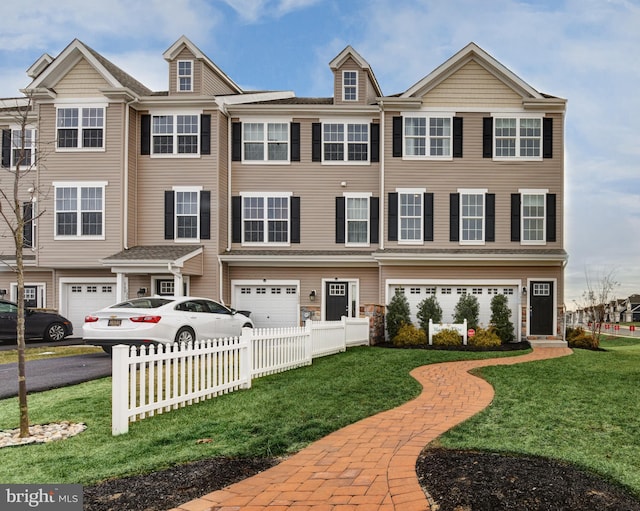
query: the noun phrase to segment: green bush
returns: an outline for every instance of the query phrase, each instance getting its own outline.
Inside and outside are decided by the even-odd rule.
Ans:
[[[581,326],[576,328],[567,328],[566,333],[566,339],[569,347],[595,350],[599,348],[599,339],[583,329]]]
[[[404,324],[411,324],[410,317],[410,307],[407,299],[403,292],[398,289],[387,307],[385,318],[388,336],[388,338],[392,340],[397,336],[400,329]]]
[[[462,346],[462,338],[457,330],[451,329],[444,329],[432,336],[432,344],[435,346]]]
[[[511,314],[512,312],[508,305],[508,300],[506,295],[502,294],[497,294],[492,298],[490,306],[491,310],[491,324],[495,327],[495,332],[499,338],[504,343],[512,342],[515,338],[514,333],[514,326],[510,319]]]
[[[425,345],[427,341],[426,333],[422,330],[411,324],[403,324],[399,330],[398,334],[392,339],[394,346],[410,346]]]
[[[488,329],[478,328],[474,336],[468,338],[468,345],[478,347],[499,347],[503,342],[493,327],[489,327]]]
[[[454,309],[453,322],[457,324],[462,324],[465,318],[467,321],[467,328],[477,329],[479,314],[479,303],[477,298],[473,295],[463,294],[460,298]]]
[[[431,319],[433,323],[440,323],[442,320],[442,310],[435,296],[431,295],[420,302],[418,309],[417,317],[420,324],[421,329],[428,334],[429,330],[429,320]]]

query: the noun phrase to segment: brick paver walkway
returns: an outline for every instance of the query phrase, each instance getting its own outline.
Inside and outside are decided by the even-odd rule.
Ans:
[[[411,375],[421,383],[423,390],[419,397],[399,407],[360,421],[324,437],[273,468],[223,489],[186,503],[172,511],[428,511],[432,508],[418,482],[415,466],[418,457],[426,445],[444,432],[485,408],[493,400],[493,389],[487,382],[468,373],[471,369],[484,366],[513,364],[568,355],[572,351],[567,348],[534,348],[533,352],[520,356],[494,359],[452,362],[423,366],[412,371]]]

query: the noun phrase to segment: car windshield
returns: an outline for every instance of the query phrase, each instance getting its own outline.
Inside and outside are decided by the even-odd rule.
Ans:
[[[0,302],[0,312],[5,312],[16,313],[17,311],[17,305],[12,303],[6,302]]]
[[[139,298],[125,301],[114,305],[108,308],[137,308],[152,309],[160,307],[175,300],[164,298]]]

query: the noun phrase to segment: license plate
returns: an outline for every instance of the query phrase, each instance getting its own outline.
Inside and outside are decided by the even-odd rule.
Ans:
[[[109,319],[108,322],[108,326],[120,326],[121,324],[121,319]]]

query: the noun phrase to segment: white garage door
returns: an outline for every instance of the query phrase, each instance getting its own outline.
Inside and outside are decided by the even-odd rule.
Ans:
[[[116,283],[78,283],[76,284],[65,284],[64,294],[66,298],[66,309],[61,312],[73,323],[74,337],[82,337],[82,328],[85,316],[100,309],[115,303],[116,299]]]
[[[516,312],[517,308],[517,286],[493,285],[429,285],[391,284],[389,288],[389,298],[394,296],[396,289],[402,289],[409,302],[411,313],[411,319],[414,325],[419,325],[417,318],[418,305],[426,298],[435,294],[437,300],[443,312],[442,317],[442,323],[453,322],[453,316],[456,305],[463,294],[469,294],[475,296],[479,303],[479,324],[485,328],[489,323],[491,316],[490,302],[493,297],[498,294],[506,294],[512,313],[510,320],[515,326],[517,322]]]
[[[283,327],[298,326],[299,322],[298,317],[299,302],[297,285],[265,285],[234,285],[234,292],[233,307],[238,310],[247,310],[251,312],[251,317],[256,327],[261,328]]]

